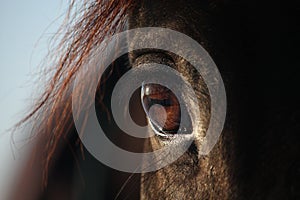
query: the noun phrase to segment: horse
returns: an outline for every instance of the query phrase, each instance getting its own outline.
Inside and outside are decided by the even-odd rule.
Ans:
[[[284,43],[280,38],[284,38],[284,28],[277,28],[277,3],[265,4],[257,1],[197,0],[156,0],[152,1],[114,0],[108,1],[94,0],[84,2],[81,9],[74,11],[74,16],[70,17],[77,4],[72,1],[69,10],[70,26],[64,25],[66,29],[65,35],[58,47],[53,75],[49,75],[48,87],[33,110],[20,124],[31,123],[31,131],[37,138],[31,154],[20,175],[17,186],[18,190],[13,192],[11,199],[23,199],[27,200],[46,199],[296,199],[300,197],[299,189],[300,167],[300,144],[297,136],[299,113],[295,92],[296,80],[290,67],[286,72],[281,66],[287,63],[282,59],[289,54],[282,51],[283,47],[288,47],[289,42]],[[217,65],[223,80],[226,92],[227,110],[226,119],[223,130],[215,146],[207,155],[200,155],[200,139],[196,137],[184,154],[174,162],[158,170],[144,173],[131,173],[119,171],[106,166],[93,157],[81,142],[75,126],[72,111],[72,89],[77,72],[87,65],[89,57],[106,38],[122,31],[145,27],[161,27],[177,31],[189,36],[202,45]],[[110,102],[113,89],[123,74],[141,64],[158,63],[171,66],[184,76],[195,90],[199,104],[194,107],[201,110],[200,121],[203,129],[192,130],[205,135],[208,126],[211,110],[211,98],[202,76],[183,58],[170,52],[152,49],[129,51],[115,60],[105,72],[98,86],[95,99],[97,115],[109,138],[117,145],[135,152],[146,152],[161,148],[167,144],[163,135],[155,134],[149,139],[134,139],[123,134],[113,119]],[[151,115],[144,110],[154,100],[140,97],[145,90],[154,91],[154,96],[160,100],[167,98],[172,103],[158,103],[166,109],[167,117],[165,123],[152,126],[150,132],[178,130],[180,113],[176,100],[168,89],[160,85],[146,84],[135,92],[129,105],[133,119],[139,124],[148,124],[153,120],[159,121],[159,113]],[[270,10],[269,14],[264,12]]]

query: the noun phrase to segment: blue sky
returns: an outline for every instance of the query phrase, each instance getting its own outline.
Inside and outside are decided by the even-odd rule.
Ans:
[[[13,181],[13,175],[23,155],[22,151],[16,151],[16,158],[14,158],[10,145],[10,137],[11,133],[7,130],[22,117],[33,100],[32,96],[33,90],[36,86],[33,81],[37,79],[36,75],[38,71],[38,66],[47,53],[49,41],[53,36],[64,18],[60,17],[66,10],[66,1],[58,0],[28,0],[24,1],[18,0],[0,0],[0,92],[0,163],[0,199],[5,200],[4,196],[9,184]]]

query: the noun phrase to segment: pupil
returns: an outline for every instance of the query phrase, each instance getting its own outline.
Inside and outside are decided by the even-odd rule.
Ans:
[[[147,104],[148,102],[149,106],[150,107],[156,104],[163,105],[161,106],[167,107],[172,106],[172,104],[171,100],[167,99],[161,99],[163,100],[157,99],[153,99],[150,97],[145,96],[145,100]]]

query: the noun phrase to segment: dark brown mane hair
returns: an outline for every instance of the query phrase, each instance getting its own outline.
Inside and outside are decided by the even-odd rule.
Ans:
[[[53,52],[54,66],[52,66],[46,76],[47,86],[44,92],[31,112],[20,122],[16,125],[19,127],[25,123],[32,123],[30,131],[32,134],[38,136],[38,144],[34,149],[32,154],[40,154],[31,157],[31,162],[37,162],[37,158],[43,160],[38,160],[41,164],[43,176],[43,187],[47,185],[49,167],[55,153],[59,147],[59,143],[63,140],[67,140],[69,134],[74,132],[74,123],[72,117],[72,95],[71,86],[75,76],[79,69],[83,67],[94,48],[98,46],[103,41],[105,37],[109,36],[124,29],[126,22],[126,16],[133,5],[133,0],[103,0],[85,1],[82,3],[72,0],[69,6],[65,22],[59,30],[65,32],[61,41]],[[75,9],[79,6],[79,9]]]

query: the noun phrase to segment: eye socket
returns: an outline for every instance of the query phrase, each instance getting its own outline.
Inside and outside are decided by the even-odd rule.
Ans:
[[[154,130],[158,135],[166,137],[172,136],[175,134],[186,134],[191,133],[191,129],[192,127],[190,118],[187,120],[188,122],[187,126],[183,127],[180,127],[181,119],[181,109],[180,104],[174,93],[169,89],[161,85],[157,84],[143,84],[141,92],[141,96],[142,104],[151,125]],[[186,112],[185,115],[190,116]]]

